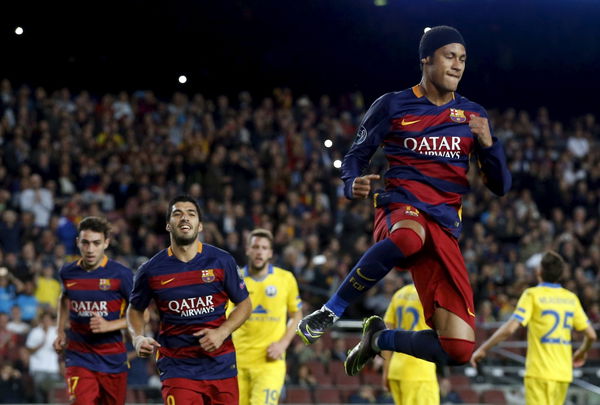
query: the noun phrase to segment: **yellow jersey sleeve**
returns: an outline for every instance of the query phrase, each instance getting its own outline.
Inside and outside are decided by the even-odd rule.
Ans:
[[[425,322],[423,311],[416,289],[412,283],[396,291],[387,309],[383,320],[397,329],[409,331],[416,331],[429,329]],[[413,381],[437,381],[435,364],[412,356],[400,353],[393,353],[390,362],[388,374],[388,378],[392,380]]]

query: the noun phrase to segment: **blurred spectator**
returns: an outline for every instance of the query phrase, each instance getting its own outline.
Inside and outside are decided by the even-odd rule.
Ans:
[[[0,363],[0,403],[13,404],[25,402],[24,388],[21,373],[9,363]]]
[[[13,306],[16,298],[16,294],[22,290],[24,286],[22,282],[17,278],[5,267],[0,267],[0,313],[4,313],[8,314]]]
[[[459,394],[453,389],[451,381],[447,378],[441,378],[439,382],[440,392],[440,397],[441,395],[440,401],[442,405],[449,404],[463,403],[463,402]]]
[[[43,267],[40,275],[35,280],[36,287],[34,295],[39,305],[51,307],[53,311],[56,310],[58,299],[61,293],[61,285],[55,277],[55,272],[52,266],[48,264]]]
[[[26,337],[31,328],[31,324],[27,323],[22,320],[21,312],[21,308],[16,305],[12,307],[10,320],[7,325],[7,329],[18,336]]]
[[[39,305],[38,301],[34,295],[35,287],[35,283],[33,279],[29,279],[24,282],[24,287],[22,292],[18,294],[15,300],[15,304],[21,309],[22,319],[26,322],[31,322],[37,317],[38,313]]]
[[[293,384],[304,387],[314,389],[318,385],[318,381],[307,364],[300,364],[297,370],[296,377],[292,380]]]
[[[0,363],[8,361],[12,361],[16,356],[17,352],[17,341],[18,343],[17,335],[9,330],[8,327],[9,318],[7,314],[0,313]]]
[[[42,177],[38,174],[32,174],[29,180],[29,186],[22,191],[20,197],[20,210],[32,212],[34,215],[34,225],[43,228],[49,225],[50,215],[54,207],[54,199],[51,191],[46,188],[42,187]]]
[[[348,350],[346,346],[346,342],[344,338],[336,338],[333,342],[333,347],[331,350],[331,359],[333,360],[342,361],[342,362],[346,360]]]
[[[361,385],[358,391],[353,394],[347,399],[350,404],[372,404],[377,403],[377,399],[374,388],[370,385]]]
[[[21,225],[18,220],[18,217],[15,211],[11,210],[7,210],[2,213],[2,218],[0,221],[0,247],[4,253],[19,253],[21,246]]]
[[[60,380],[58,357],[52,345],[57,335],[54,318],[50,312],[44,312],[41,317],[40,324],[31,330],[26,341],[26,346],[31,354],[29,362],[29,373],[33,379],[34,385],[34,395],[36,403],[44,403],[51,402],[49,395],[51,390],[56,382]]]

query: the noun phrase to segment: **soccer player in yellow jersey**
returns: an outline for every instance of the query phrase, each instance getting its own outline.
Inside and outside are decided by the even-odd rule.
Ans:
[[[381,354],[385,361],[384,366],[383,382],[392,394],[395,405],[438,405],[440,401],[440,394],[437,380],[435,363],[416,358],[402,353],[386,351],[382,351]],[[388,329],[399,329],[409,331],[416,331],[430,329],[426,324],[421,303],[414,284],[409,284],[400,289],[395,293],[385,314],[384,320]]]
[[[263,229],[255,229],[249,234],[246,252],[249,264],[241,270],[253,304],[253,310],[249,319],[237,330],[233,333],[233,339],[237,354],[238,380],[240,405],[277,405],[286,374],[285,352],[295,334],[295,329],[302,316],[298,286],[294,275],[289,271],[273,266],[270,262],[273,255],[272,245],[273,237],[270,231]]]
[[[564,269],[564,262],[559,254],[549,251],[544,254],[538,274],[539,284],[535,287],[526,289],[521,296],[512,317],[473,353],[471,360],[473,366],[485,356],[488,350],[507,338],[521,325],[528,328],[527,338],[528,347],[526,360],[525,387],[526,404],[531,405],[545,405],[564,404],[569,384],[572,380],[572,368],[581,366],[585,363],[587,352],[596,338],[596,334],[582,308],[579,300],[575,294],[563,288],[558,283]],[[584,339],[582,344],[572,355],[571,334],[572,329],[583,331]]]

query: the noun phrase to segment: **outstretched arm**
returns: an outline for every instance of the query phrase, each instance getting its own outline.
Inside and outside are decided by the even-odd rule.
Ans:
[[[484,358],[489,350],[499,343],[505,340],[510,336],[517,330],[520,325],[519,321],[515,319],[510,319],[505,323],[487,340],[474,352],[471,358],[470,363],[473,367],[476,367],[477,362]]]

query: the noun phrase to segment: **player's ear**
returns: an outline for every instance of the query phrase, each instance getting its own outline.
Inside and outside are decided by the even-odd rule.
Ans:
[[[431,57],[429,56],[426,57],[421,59],[421,63],[424,64],[422,65],[429,64],[431,60]]]
[[[203,223],[201,222],[199,222],[199,225],[198,232],[201,232],[203,229]]]
[[[166,225],[166,229],[169,233],[171,231],[171,227],[169,223],[167,223]]]

